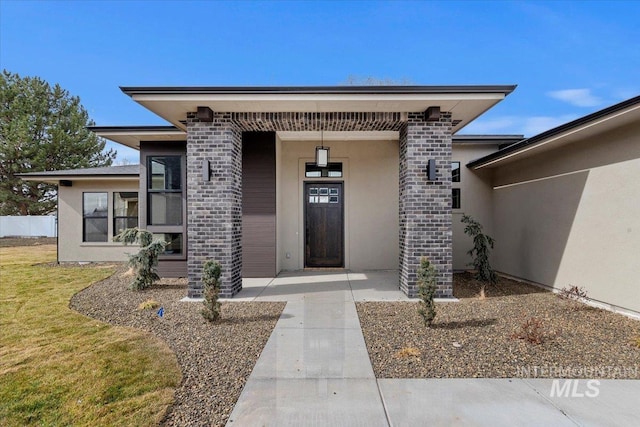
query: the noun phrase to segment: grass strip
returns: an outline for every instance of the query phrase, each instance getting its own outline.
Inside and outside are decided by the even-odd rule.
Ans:
[[[68,308],[69,300],[76,292],[112,274],[115,268],[107,266],[64,267],[47,264],[55,260],[55,245],[0,248],[0,425],[108,425],[131,426],[157,425],[171,403],[181,376],[175,356],[163,342],[147,333],[129,328],[114,327],[81,315]]]

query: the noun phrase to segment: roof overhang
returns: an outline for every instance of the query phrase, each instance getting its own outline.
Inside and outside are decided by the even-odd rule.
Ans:
[[[463,135],[457,134],[452,139],[452,144],[479,145],[497,145],[501,147],[505,147],[520,141],[524,140],[524,135],[515,134],[507,135],[477,135],[467,134]]]
[[[43,171],[18,174],[17,176],[26,181],[30,181],[45,182],[59,185],[61,181],[132,181],[139,180],[140,168],[140,164],[133,164],[127,165],[87,168],[53,171]]]
[[[195,112],[199,106],[205,106],[216,112],[422,112],[433,106],[439,106],[442,111],[452,112],[454,124],[453,131],[455,133],[503,99],[517,87],[509,84],[509,86],[334,86],[312,87],[121,87],[121,90],[137,102],[182,130],[186,130],[185,121],[188,112]]]
[[[27,181],[42,182],[59,185],[61,181],[89,181],[93,182],[98,181],[139,181],[139,175],[96,175],[92,176],[76,175],[49,175],[27,174],[18,175],[22,180]]]
[[[99,136],[132,148],[139,150],[141,141],[152,141],[156,142],[160,141],[177,142],[186,140],[186,132],[173,126],[91,126],[87,128]]]
[[[549,130],[535,136],[511,145],[499,151],[471,162],[466,165],[476,170],[484,168],[493,168],[507,164],[514,161],[529,157],[587,138],[633,123],[640,123],[640,96],[638,96]]]

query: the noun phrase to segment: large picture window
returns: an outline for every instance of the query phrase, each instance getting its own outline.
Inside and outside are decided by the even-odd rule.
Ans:
[[[150,156],[148,159],[147,171],[148,171],[147,183],[148,191],[148,225],[182,225],[183,221],[182,214],[182,167],[181,156]]]
[[[114,236],[120,233],[127,228],[131,228],[138,227],[138,192],[115,192],[113,199],[113,234]]]
[[[108,242],[108,193],[104,192],[98,193],[83,193],[83,242]]]

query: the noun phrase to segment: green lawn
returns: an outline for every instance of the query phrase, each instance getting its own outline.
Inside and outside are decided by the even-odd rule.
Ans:
[[[81,289],[112,274],[113,268],[85,267],[57,267],[37,264],[55,261],[55,246],[44,246],[0,248],[0,426],[42,425],[155,425],[160,421],[171,402],[181,376],[175,356],[163,342],[138,330],[111,326],[78,314],[68,308],[69,299]]]

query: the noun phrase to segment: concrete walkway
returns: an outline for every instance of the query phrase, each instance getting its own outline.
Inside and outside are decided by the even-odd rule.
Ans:
[[[355,308],[355,301],[409,301],[397,288],[397,272],[333,273],[300,272],[283,274],[274,279],[245,279],[243,291],[233,300],[272,301],[287,301],[287,305],[252,372],[226,426],[368,426],[472,425],[476,426],[547,425],[561,426],[590,425],[637,425],[640,418],[640,381],[601,381],[597,384],[583,380],[571,382],[569,391],[563,380],[554,385],[554,380],[506,379],[375,379]],[[564,386],[562,397],[550,397],[554,388],[558,392]]]

